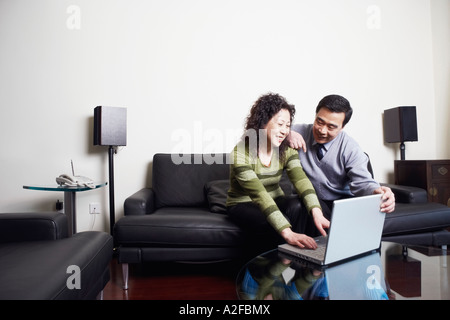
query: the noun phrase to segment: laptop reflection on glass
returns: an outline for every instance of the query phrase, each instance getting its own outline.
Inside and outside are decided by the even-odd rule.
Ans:
[[[336,263],[347,259],[377,250],[379,248],[385,219],[385,213],[380,212],[381,194],[350,198],[334,201],[329,231],[326,237],[322,236],[314,238],[319,246],[314,250],[308,249],[304,249],[288,244],[279,245],[278,250],[285,253],[298,257],[323,266]]]

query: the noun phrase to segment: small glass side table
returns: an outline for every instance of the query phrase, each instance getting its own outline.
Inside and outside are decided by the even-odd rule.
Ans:
[[[86,191],[97,189],[106,186],[108,182],[103,182],[101,183],[95,183],[95,187],[91,188],[83,186],[77,186],[73,187],[54,185],[50,186],[32,185],[24,185],[23,188],[25,189],[43,191],[49,191],[64,192],[64,213],[67,215],[69,224],[69,234],[70,236],[76,233],[76,193]]]

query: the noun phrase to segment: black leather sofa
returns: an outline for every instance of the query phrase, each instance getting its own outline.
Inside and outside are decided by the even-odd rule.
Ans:
[[[125,284],[127,288],[128,263],[137,263],[153,261],[180,261],[203,262],[238,258],[250,249],[259,250],[266,249],[263,237],[256,239],[247,235],[228,218],[225,207],[226,194],[229,184],[229,166],[226,154],[211,155],[191,154],[187,155],[167,154],[156,154],[153,159],[152,176],[152,187],[141,189],[126,199],[124,205],[124,216],[118,220],[114,227],[114,238],[118,254],[118,262],[122,264]],[[442,246],[450,243],[450,233],[445,230],[450,224],[450,208],[442,204],[426,202],[426,191],[419,188],[389,185],[396,195],[397,203],[396,210],[386,216],[383,234],[383,240],[409,244]],[[286,194],[292,193],[290,182],[284,176],[282,186]]]
[[[110,277],[109,265],[113,254],[113,237],[107,233],[94,231],[80,232],[68,238],[68,219],[63,213],[47,212],[45,213],[10,213],[0,214],[0,300],[54,300],[95,299],[102,298],[102,292]]]

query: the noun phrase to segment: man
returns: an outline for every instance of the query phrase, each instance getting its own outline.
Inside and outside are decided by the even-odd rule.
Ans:
[[[325,218],[330,218],[333,200],[355,196],[360,196],[380,193],[384,195],[379,209],[387,214],[395,210],[395,196],[390,188],[381,186],[373,178],[368,169],[368,156],[364,153],[355,140],[342,131],[350,119],[353,111],[347,99],[338,95],[330,95],[323,98],[319,103],[316,109],[316,116],[313,124],[297,124],[292,127],[291,133],[288,139],[291,147],[299,150],[299,157],[304,170],[310,179],[320,200]]]

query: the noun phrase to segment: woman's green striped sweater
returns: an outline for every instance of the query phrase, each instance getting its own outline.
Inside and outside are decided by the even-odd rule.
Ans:
[[[274,198],[285,195],[279,184],[284,168],[289,178],[303,202],[309,212],[315,207],[320,207],[319,201],[312,185],[302,168],[297,151],[291,148],[287,149],[284,161],[280,161],[278,153],[274,152],[272,158],[270,165],[267,167],[263,165],[257,156],[250,152],[242,141],[236,145],[231,154],[232,163],[230,169],[230,188],[228,191],[227,206],[232,206],[237,204],[251,201],[258,205],[265,216],[270,225],[279,232],[286,228],[291,226],[287,219],[285,218],[275,203]]]

